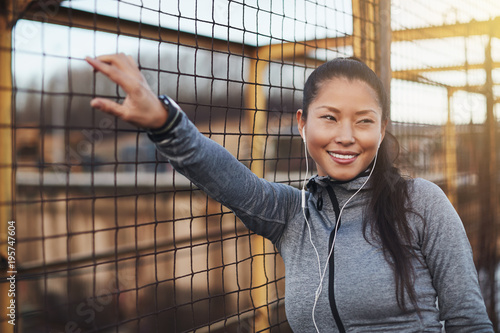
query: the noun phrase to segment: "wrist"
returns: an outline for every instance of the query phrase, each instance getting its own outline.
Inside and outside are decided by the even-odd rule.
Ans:
[[[153,102],[155,102],[154,109],[155,109],[154,113],[155,117],[150,120],[148,125],[144,126],[145,129],[151,131],[156,131],[165,126],[168,121],[170,112],[169,113],[170,105],[170,101],[166,100],[166,96],[156,96],[157,100]]]
[[[165,109],[167,114],[167,118],[163,125],[157,128],[147,128],[146,131],[150,139],[155,142],[161,141],[165,139],[170,131],[175,127],[180,120],[180,112],[182,112],[180,108],[174,100],[169,97],[165,95],[157,96]]]

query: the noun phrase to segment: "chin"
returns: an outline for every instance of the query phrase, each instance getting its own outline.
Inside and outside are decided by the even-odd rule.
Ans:
[[[355,178],[355,176],[346,176],[342,177],[336,176],[338,177],[332,176],[329,177],[337,181],[349,181]]]
[[[348,181],[356,177],[357,175],[352,174],[338,173],[324,173],[324,175],[327,175],[332,179],[339,181]]]

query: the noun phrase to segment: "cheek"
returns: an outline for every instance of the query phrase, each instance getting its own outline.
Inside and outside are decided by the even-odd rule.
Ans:
[[[307,138],[309,145],[310,148],[315,149],[321,148],[327,146],[332,139],[329,134],[328,131],[323,131],[317,128],[315,129],[310,131]]]
[[[364,135],[360,135],[358,138],[358,143],[366,150],[377,149],[380,141],[381,137],[379,132],[373,132],[371,133],[365,133]]]

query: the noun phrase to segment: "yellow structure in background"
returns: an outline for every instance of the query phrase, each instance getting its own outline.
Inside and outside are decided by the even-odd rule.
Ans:
[[[7,11],[0,16],[0,254],[4,261],[7,257],[7,233],[8,221],[13,220],[11,203],[13,198],[12,167],[12,120],[11,116],[12,104],[11,105],[12,95],[11,48],[12,29],[9,24],[12,20],[13,4],[7,1]],[[6,282],[7,273],[4,271],[0,273],[2,280],[0,283],[0,309],[6,309],[11,300],[7,297],[9,289],[9,283]],[[15,326],[9,324],[7,320],[6,311],[2,310],[0,316],[2,321],[0,327],[2,332],[13,332]]]
[[[447,121],[445,127],[445,174],[446,181],[447,195],[450,201],[455,208],[457,208],[457,165],[456,142],[456,136],[455,125],[452,120],[452,111],[451,102],[454,90],[450,88],[447,89],[448,94],[448,98]]]
[[[268,68],[269,58],[260,59],[259,48],[254,53],[250,55],[250,68],[248,82],[251,84],[247,87],[245,101],[246,107],[249,110],[248,115],[249,131],[253,133],[251,145],[251,163],[250,168],[257,176],[263,178],[265,175],[265,165],[264,161],[265,155],[266,136],[267,102],[265,95],[261,86],[265,69]],[[266,240],[262,237],[257,235],[253,235],[251,244],[252,267],[251,272],[252,290],[251,294],[253,306],[256,310],[255,323],[254,331],[263,331],[270,327],[269,323],[267,303],[267,280],[265,272],[265,266]]]
[[[6,225],[7,220],[12,219],[11,205],[10,204],[12,197],[12,123],[11,115],[12,107],[11,101],[12,99],[12,86],[11,53],[12,47],[11,45],[12,31],[10,27],[11,16],[10,14],[12,10],[8,8],[7,13],[1,13],[0,20],[0,143],[0,204],[0,222],[1,228],[0,232],[2,243],[6,240]],[[0,253],[4,254],[6,249],[2,246]]]
[[[368,1],[366,0],[352,0],[353,24],[353,35],[352,39],[353,55],[361,59],[372,69],[377,72],[377,46],[376,25],[380,20],[376,11],[380,2],[385,0]]]

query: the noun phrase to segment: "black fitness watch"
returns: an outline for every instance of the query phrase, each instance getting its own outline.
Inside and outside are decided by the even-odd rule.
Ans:
[[[161,102],[168,113],[168,117],[165,123],[161,127],[154,129],[146,129],[148,136],[152,141],[157,142],[164,140],[168,135],[172,128],[174,128],[181,119],[180,114],[182,112],[180,108],[176,102],[171,98],[165,95],[157,96]]]

